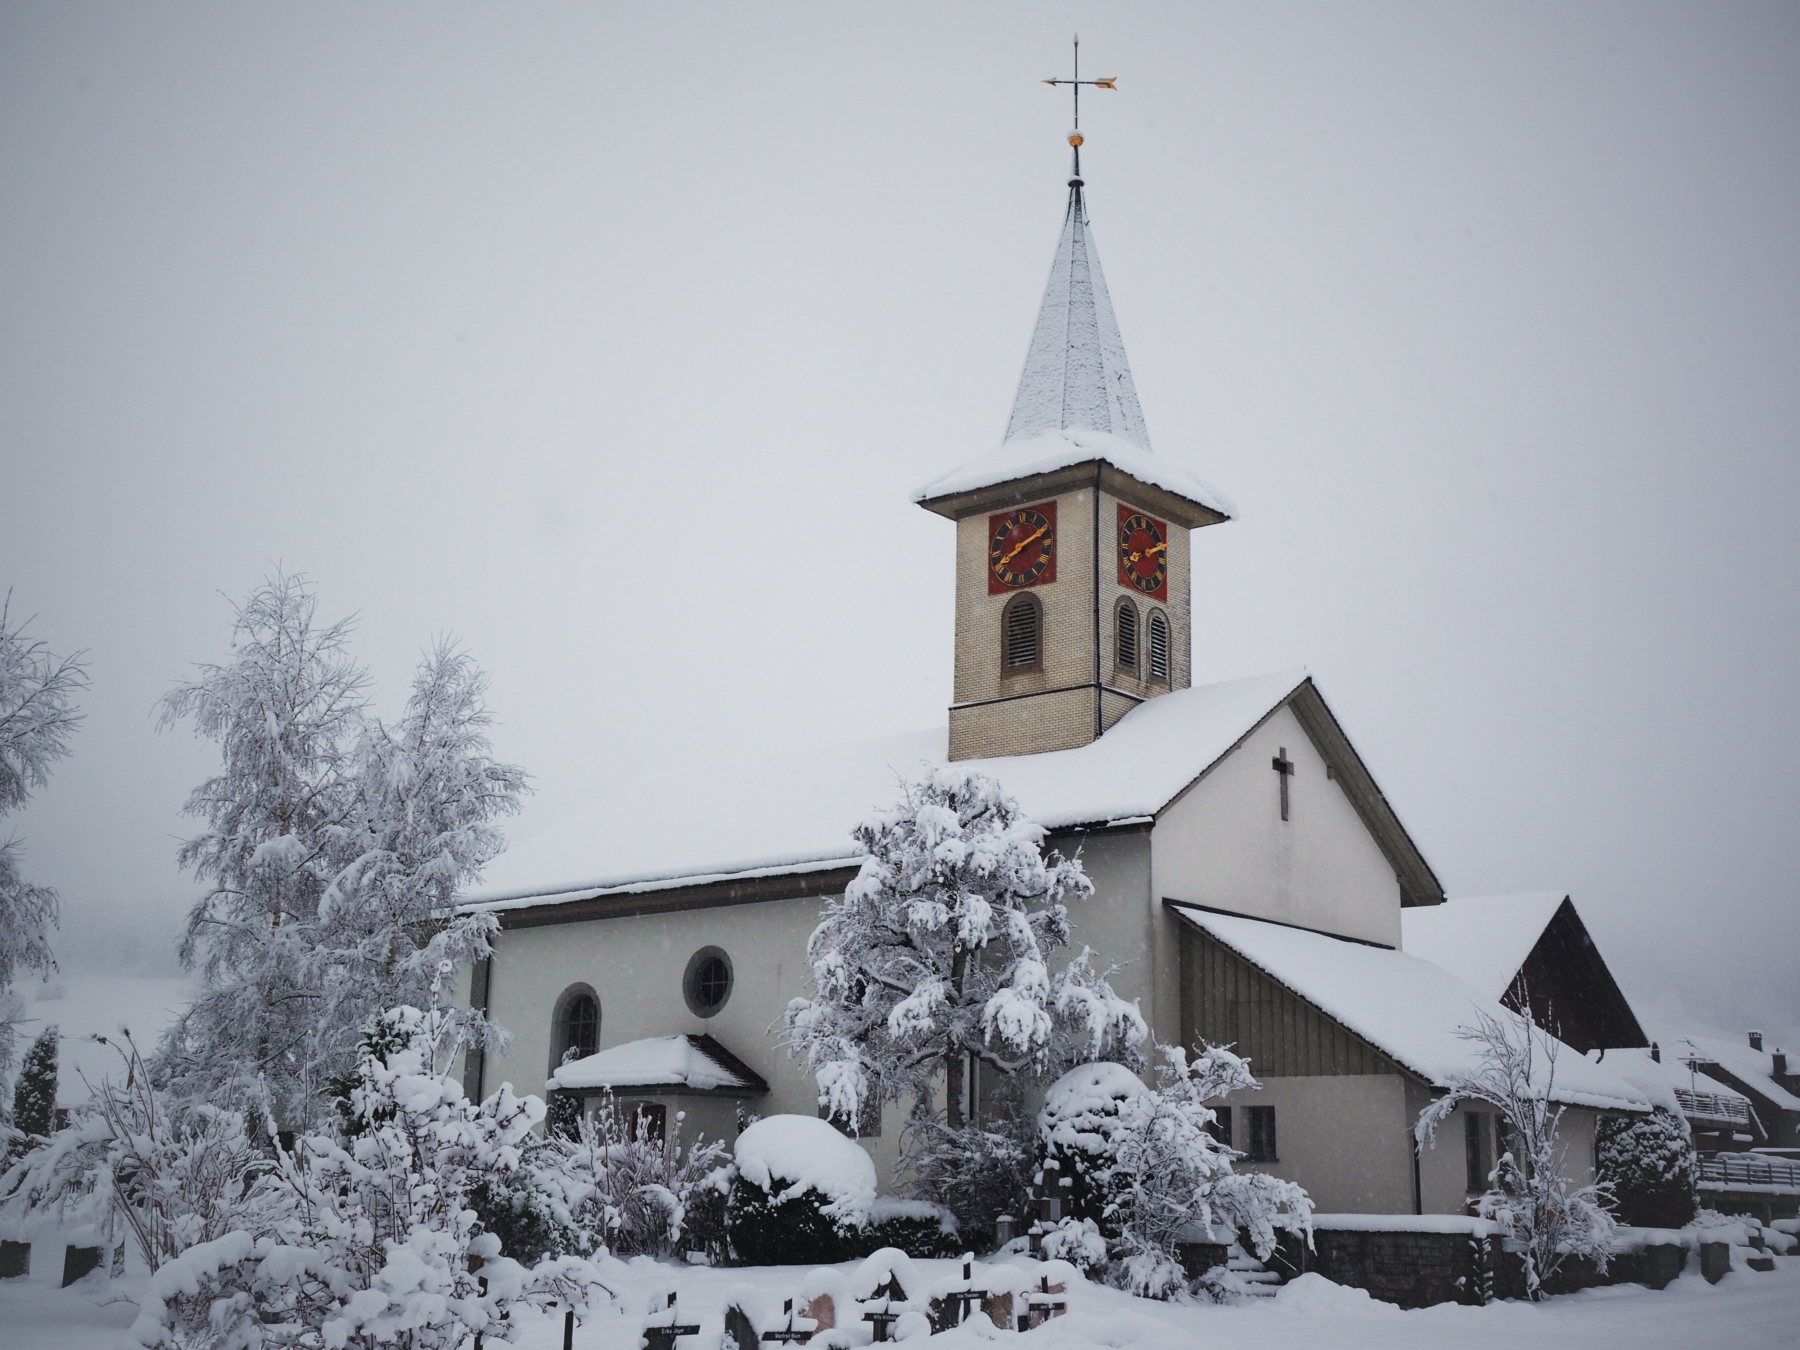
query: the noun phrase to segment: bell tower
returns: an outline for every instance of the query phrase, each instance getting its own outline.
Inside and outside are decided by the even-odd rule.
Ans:
[[[1092,742],[1140,702],[1189,685],[1192,653],[1190,542],[1191,531],[1232,518],[1230,501],[1187,472],[1153,455],[1087,218],[1078,129],[1068,137],[1075,157],[1061,234],[1003,443],[984,457],[939,478],[914,495],[921,506],[956,522],[956,620],[954,698],[950,711],[950,759],[1051,752]]]

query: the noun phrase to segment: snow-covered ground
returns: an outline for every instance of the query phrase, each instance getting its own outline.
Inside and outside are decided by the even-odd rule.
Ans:
[[[1053,1350],[1131,1347],[1135,1350],[1189,1350],[1198,1345],[1256,1345],[1261,1350],[1411,1350],[1453,1343],[1466,1350],[1526,1345],[1698,1350],[1728,1346],[1746,1349],[1794,1345],[1800,1324],[1800,1260],[1782,1260],[1774,1273],[1735,1272],[1711,1287],[1692,1268],[1663,1292],[1625,1285],[1552,1299],[1542,1304],[1504,1303],[1480,1309],[1450,1305],[1405,1312],[1310,1274],[1285,1287],[1276,1299],[1229,1307],[1156,1304],[1093,1285],[1073,1289],[1068,1314],[1024,1335],[1023,1344]],[[0,1281],[0,1344],[44,1350],[122,1350],[136,1308],[123,1298],[140,1292],[142,1282],[89,1280],[60,1291],[49,1278]],[[736,1290],[750,1285],[764,1301],[793,1292],[806,1272],[800,1266],[710,1270],[659,1264],[640,1257],[622,1269],[618,1292],[634,1311],[671,1286],[680,1289],[682,1313],[699,1321],[703,1334],[681,1342],[682,1350],[717,1350],[724,1308]],[[641,1317],[613,1312],[598,1316],[574,1332],[576,1350],[636,1350]],[[522,1324],[516,1344],[524,1350],[558,1350],[563,1320],[554,1314]],[[946,1350],[1015,1337],[1014,1333],[958,1331],[932,1339]],[[914,1262],[926,1281],[953,1274],[955,1262]]]

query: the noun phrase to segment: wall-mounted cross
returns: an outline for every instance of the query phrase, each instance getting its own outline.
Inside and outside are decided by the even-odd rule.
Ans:
[[[1290,813],[1289,779],[1295,772],[1295,764],[1287,758],[1285,747],[1279,747],[1277,756],[1272,761],[1272,769],[1280,775],[1280,812],[1282,821],[1288,821]]]

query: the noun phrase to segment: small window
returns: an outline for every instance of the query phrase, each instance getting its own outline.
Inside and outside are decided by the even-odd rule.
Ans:
[[[1170,629],[1165,615],[1160,611],[1152,611],[1148,622],[1149,669],[1149,679],[1166,683],[1170,680]]]
[[[1231,1106],[1220,1106],[1212,1108],[1216,1119],[1206,1127],[1206,1132],[1218,1142],[1228,1148],[1233,1146],[1232,1111]]]
[[[553,1068],[562,1063],[594,1054],[598,1050],[601,1015],[597,996],[586,985],[577,985],[566,991],[559,1001],[552,1042]]]
[[[1139,664],[1138,615],[1136,607],[1128,597],[1119,601],[1116,611],[1116,643],[1115,647],[1116,663],[1119,669],[1135,673]]]
[[[1466,1191],[1475,1194],[1485,1193],[1489,1187],[1489,1176],[1492,1170],[1490,1158],[1486,1117],[1480,1112],[1468,1112],[1464,1117],[1466,1172]]]
[[[1251,1162],[1278,1162],[1277,1152],[1275,1108],[1270,1106],[1252,1106],[1247,1108],[1249,1136],[1247,1153]]]
[[[690,959],[684,977],[684,996],[691,1012],[702,1018],[711,1018],[723,1009],[730,996],[734,981],[733,968],[729,956],[719,947],[709,946],[699,949]]]
[[[1003,612],[1003,651],[1004,673],[1011,674],[1040,669],[1042,665],[1042,614],[1036,596],[1020,595],[1010,601]]]

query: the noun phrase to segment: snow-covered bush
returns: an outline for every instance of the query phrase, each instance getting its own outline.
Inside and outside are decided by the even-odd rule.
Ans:
[[[500,1237],[483,1230],[470,1198],[484,1182],[513,1177],[523,1169],[525,1147],[545,1108],[539,1098],[517,1098],[507,1086],[476,1106],[437,1061],[447,1056],[443,1016],[402,1007],[389,1011],[366,1043],[390,1048],[363,1056],[348,1104],[359,1127],[341,1140],[322,1135],[301,1135],[249,1189],[259,1206],[250,1225],[189,1249],[155,1275],[134,1332],[143,1346],[258,1345],[305,1347],[455,1347],[473,1335],[506,1336],[509,1309],[558,1302],[584,1311],[602,1285],[599,1269],[581,1257],[563,1254],[527,1265],[502,1254]]]
[[[776,1115],[758,1121],[739,1136],[731,1169],[726,1224],[730,1243],[740,1261],[750,1264],[829,1264],[851,1258],[859,1249],[875,1198],[876,1172],[869,1154],[825,1120],[797,1115]]]
[[[966,1249],[955,1214],[945,1206],[927,1201],[894,1197],[878,1197],[871,1206],[868,1222],[861,1234],[861,1248],[872,1254],[884,1250],[894,1250],[916,1259],[937,1259],[954,1257]]]
[[[1196,1227],[1240,1231],[1261,1258],[1274,1250],[1277,1229],[1308,1235],[1313,1203],[1299,1185],[1265,1174],[1235,1172],[1233,1151],[1213,1137],[1215,1114],[1206,1102],[1256,1085],[1243,1058],[1212,1046],[1191,1060],[1181,1047],[1161,1046],[1156,1087],[1147,1087],[1121,1065],[1083,1065],[1063,1076],[1048,1092],[1039,1119],[1042,1190],[1066,1196],[1074,1212],[1045,1239],[1057,1242],[1055,1254],[1078,1264],[1092,1261],[1095,1235],[1106,1240],[1108,1281],[1143,1296],[1165,1298],[1187,1285],[1176,1248],[1184,1231]]]
[[[1003,1214],[1021,1215],[1028,1206],[1037,1148],[1034,1114],[1027,1109],[1017,1079],[1004,1085],[985,1102],[983,1118],[954,1130],[934,1118],[916,1128],[929,1133],[929,1147],[914,1149],[907,1159],[910,1195],[941,1205],[953,1213],[965,1238],[963,1250],[981,1246],[993,1237],[997,1217]]]
[[[1647,1117],[1602,1117],[1597,1128],[1595,1146],[1598,1177],[1612,1187],[1617,1217],[1624,1223],[1640,1227],[1681,1228],[1693,1219],[1698,1209],[1698,1164],[1687,1121],[1660,1105]]]
[[[1079,862],[1044,852],[1045,831],[1025,816],[997,781],[963,766],[934,767],[903,786],[899,804],[864,820],[853,833],[864,864],[840,900],[829,901],[808,945],[814,997],[793,1000],[785,1018],[790,1052],[803,1059],[817,1080],[820,1104],[836,1119],[855,1121],[883,1102],[910,1099],[914,1108],[902,1143],[908,1170],[927,1175],[949,1171],[941,1154],[965,1161],[984,1141],[962,1133],[975,1116],[964,1087],[976,1065],[985,1093],[1017,1075],[1036,1080],[1085,1058],[1134,1056],[1147,1031],[1136,1005],[1120,1000],[1083,952],[1051,969],[1072,936],[1065,901],[1093,893]],[[959,1218],[981,1229],[993,1220],[958,1209]],[[945,1096],[941,1114],[933,1104],[940,1085]],[[950,1201],[927,1186],[925,1198]]]
[[[700,1138],[684,1148],[681,1137],[686,1113],[676,1112],[667,1142],[656,1135],[647,1114],[628,1116],[607,1095],[594,1113],[576,1116],[573,1138],[550,1133],[543,1142],[545,1183],[557,1192],[559,1211],[592,1248],[604,1246],[617,1255],[668,1256],[683,1250],[705,1250],[719,1239],[703,1231],[689,1235],[691,1209],[702,1231],[713,1221],[719,1187],[710,1181],[729,1156],[724,1143]]]
[[[1506,1021],[1479,1010],[1477,1024],[1458,1028],[1458,1035],[1479,1048],[1474,1069],[1453,1076],[1448,1091],[1421,1111],[1414,1133],[1420,1146],[1435,1142],[1435,1129],[1466,1101],[1485,1104],[1501,1114],[1509,1146],[1500,1156],[1493,1171],[1494,1186],[1478,1200],[1479,1216],[1493,1220],[1522,1245],[1527,1293],[1534,1301],[1546,1295],[1546,1286],[1572,1257],[1589,1261],[1604,1274],[1617,1232],[1610,1183],[1576,1184],[1571,1175],[1561,1129],[1564,1107],[1552,1104],[1560,1042],[1538,1028],[1525,1013],[1511,1013]],[[1531,1007],[1527,990],[1521,1006]]]

